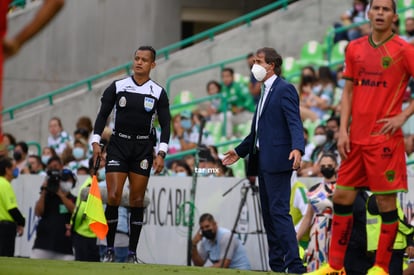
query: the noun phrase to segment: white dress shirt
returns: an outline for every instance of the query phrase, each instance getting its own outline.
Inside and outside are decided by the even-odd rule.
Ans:
[[[255,124],[256,136],[257,134],[258,126],[259,119],[263,110],[266,100],[274,82],[277,78],[277,75],[274,74],[264,82],[264,89],[263,93],[264,93],[260,101],[259,102],[256,118],[256,126]],[[256,145],[259,149],[259,138],[258,135],[257,138]]]

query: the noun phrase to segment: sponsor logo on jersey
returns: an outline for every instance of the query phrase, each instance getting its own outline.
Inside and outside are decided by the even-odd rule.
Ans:
[[[119,106],[121,107],[125,107],[127,102],[126,98],[123,96],[119,99]]]
[[[136,91],[135,87],[130,85],[128,85],[124,87],[124,91],[127,92],[132,92]]]
[[[144,107],[147,112],[149,112],[153,109],[155,101],[155,99],[154,98],[146,97],[145,96],[144,103]]]
[[[141,161],[140,164],[140,168],[144,170],[147,170],[148,168],[148,161],[149,160],[145,159]]]
[[[386,56],[382,57],[382,67],[385,69],[390,67],[388,66],[390,66],[392,62],[392,58],[389,56]]]
[[[384,73],[380,71],[368,71],[365,67],[361,67],[358,72],[358,76],[361,77],[367,76],[369,75],[376,76],[380,76]]]
[[[119,161],[115,160],[109,160],[107,164],[109,166],[120,166],[120,165]]]
[[[387,82],[385,81],[381,81],[373,80],[365,78],[361,78],[363,79],[355,79],[354,81],[354,85],[358,86],[373,87],[380,87],[387,88]]]

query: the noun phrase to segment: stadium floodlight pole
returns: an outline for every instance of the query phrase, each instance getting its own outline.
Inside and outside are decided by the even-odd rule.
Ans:
[[[189,214],[188,223],[188,229],[187,252],[187,265],[191,267],[192,257],[192,248],[193,250],[192,242],[192,238],[194,223],[194,218],[195,200],[196,190],[198,175],[197,171],[199,166],[199,155],[203,134],[204,127],[206,121],[204,117],[200,117],[200,123],[199,134],[196,151],[194,165],[194,169],[192,177],[192,184],[190,192]]]

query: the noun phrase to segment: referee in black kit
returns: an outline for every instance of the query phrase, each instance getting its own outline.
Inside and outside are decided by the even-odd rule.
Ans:
[[[114,242],[118,219],[118,208],[121,200],[123,187],[127,177],[129,178],[130,188],[129,202],[130,208],[130,233],[128,262],[137,263],[136,251],[139,238],[142,227],[144,207],[144,198],[152,166],[156,174],[162,171],[170,137],[170,119],[169,102],[165,89],[150,79],[150,72],[155,67],[156,51],[150,46],[140,46],[134,54],[133,63],[133,75],[120,80],[115,81],[105,90],[101,99],[101,107],[94,125],[94,133],[92,140],[94,161],[102,153],[99,145],[100,139],[108,117],[114,107],[115,119],[113,133],[107,148],[106,167],[106,178],[108,198],[105,214],[109,229],[107,236],[107,251],[104,257],[105,262],[114,262]],[[160,143],[155,159],[154,148],[156,141],[154,122],[157,116],[161,128]]]

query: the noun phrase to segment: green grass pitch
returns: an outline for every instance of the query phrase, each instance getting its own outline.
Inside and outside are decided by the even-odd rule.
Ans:
[[[167,274],[188,275],[232,275],[249,275],[258,274],[262,275],[270,274],[275,275],[284,273],[263,272],[234,270],[202,267],[193,267],[170,265],[140,264],[135,265],[131,264],[117,263],[97,263],[68,261],[46,260],[38,260],[23,258],[14,258],[0,257],[0,275],[117,275],[130,274],[138,275],[142,274],[149,275]]]

